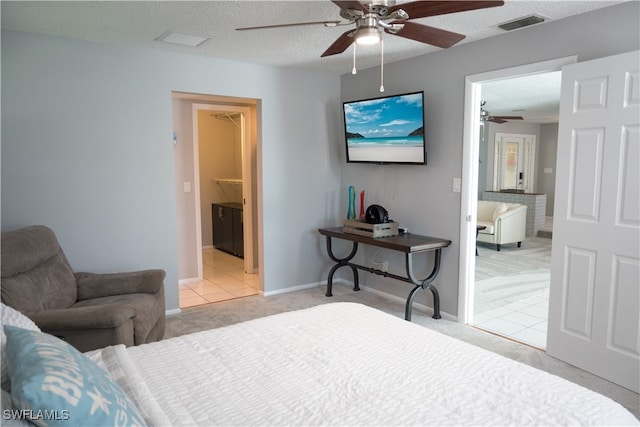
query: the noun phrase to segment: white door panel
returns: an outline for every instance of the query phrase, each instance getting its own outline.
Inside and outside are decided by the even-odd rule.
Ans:
[[[561,97],[551,275],[549,322],[547,352],[551,355],[637,392],[640,387],[640,109],[639,51],[564,67]]]

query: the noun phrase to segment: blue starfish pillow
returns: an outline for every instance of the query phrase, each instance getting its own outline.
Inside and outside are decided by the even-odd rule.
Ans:
[[[145,424],[137,409],[120,386],[111,379],[107,372],[66,342],[48,334],[5,325],[4,330],[7,337],[7,354],[12,387],[11,395],[16,407],[22,410],[18,413],[37,425],[56,426],[144,426]]]

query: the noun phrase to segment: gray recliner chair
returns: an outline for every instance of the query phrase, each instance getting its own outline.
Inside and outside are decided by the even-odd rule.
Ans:
[[[136,345],[163,339],[165,325],[164,270],[154,270],[110,274],[74,273],[53,231],[46,226],[32,226],[1,234],[1,298],[3,303],[23,313],[34,321],[41,330],[64,339],[82,352],[115,344]]]

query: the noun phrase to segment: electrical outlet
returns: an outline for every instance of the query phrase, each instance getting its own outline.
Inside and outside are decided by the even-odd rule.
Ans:
[[[375,268],[383,272],[388,272],[388,261],[384,260],[386,261],[375,261],[372,263],[374,267]]]

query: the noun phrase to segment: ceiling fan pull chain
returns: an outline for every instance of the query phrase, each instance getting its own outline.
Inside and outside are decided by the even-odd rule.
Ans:
[[[384,92],[384,42],[381,38],[381,79],[380,92]]]
[[[356,67],[356,48],[357,44],[355,42],[353,45],[353,64],[352,73],[354,76],[357,72]]]

